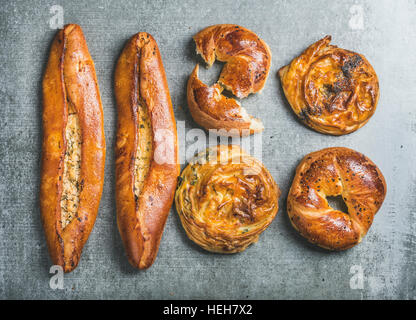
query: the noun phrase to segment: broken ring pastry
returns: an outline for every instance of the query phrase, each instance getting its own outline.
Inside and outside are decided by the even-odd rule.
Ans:
[[[351,133],[364,125],[375,112],[379,96],[379,85],[377,76],[373,68],[363,55],[330,45],[331,36],[327,36],[313,44],[289,64],[279,70],[280,79],[286,97],[295,114],[306,124],[318,132],[334,135],[341,135]]]
[[[178,158],[176,125],[166,77],[160,53],[156,42],[150,34],[142,32],[133,36],[126,45],[118,60],[115,73],[115,91],[118,113],[118,124],[116,146],[116,200],[118,228],[130,263],[136,268],[143,269],[150,267],[155,261],[166,221],[173,201],[178,176],[180,172]]]
[[[183,226],[189,238],[204,249],[212,252],[223,253],[236,253],[244,250],[252,243],[256,242],[259,236],[272,222],[278,210],[278,202],[280,191],[272,176],[261,162],[247,154],[237,145],[219,145],[208,149],[197,156],[183,171],[180,178],[175,196],[175,204]]]
[[[329,250],[344,250],[352,247],[361,242],[371,225],[375,215],[382,205],[386,192],[386,182],[378,167],[368,158],[359,152],[346,148],[336,147],[322,150],[308,154],[301,162],[297,168],[295,177],[288,195],[287,206],[288,215],[293,226],[304,237],[311,242]],[[348,209],[347,213],[332,208],[327,201],[327,197],[335,197],[340,195]]]
[[[226,135],[239,135],[243,136],[259,132],[264,129],[261,121],[249,115],[237,100],[222,95],[223,88],[229,90],[238,98],[246,98],[249,94],[258,92],[264,87],[271,64],[271,52],[267,44],[251,31],[240,26],[228,24],[221,24],[206,28],[194,36],[197,51],[210,67],[216,59],[225,63],[218,82],[212,86],[208,86],[198,79],[198,64],[194,69],[188,81],[187,90],[188,105],[193,118],[198,124],[207,129],[217,129],[219,134]]]
[[[86,242],[95,222],[103,187],[105,158],[106,150],[103,123],[103,113],[99,90],[93,61],[89,53],[81,27],[70,23],[57,33],[51,47],[49,59],[43,79],[43,131],[42,164],[40,195],[40,203],[42,219],[49,251],[54,264],[62,266],[64,272],[70,272],[78,265],[83,247]]]

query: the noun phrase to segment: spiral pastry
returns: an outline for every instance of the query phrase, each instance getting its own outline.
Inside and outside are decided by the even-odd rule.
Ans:
[[[207,63],[209,67],[217,60],[225,63],[218,82],[240,99],[246,97],[250,94],[259,92],[264,87],[271,64],[271,52],[267,44],[255,33],[241,26],[229,24],[221,24],[212,26],[206,28],[194,36],[197,51]]]
[[[362,127],[375,112],[379,95],[379,85],[376,73],[364,56],[329,44],[332,36],[327,36],[313,44],[289,64],[279,70],[279,74],[285,95],[293,110],[302,121],[315,130],[326,134],[339,135],[348,134]]]
[[[224,88],[240,99],[247,97],[250,94],[260,92],[265,84],[271,64],[271,52],[267,44],[253,32],[241,26],[229,24],[220,24],[205,28],[194,36],[197,51],[205,61],[210,68],[216,60],[225,62],[218,81],[214,85],[208,86],[199,79],[198,75],[199,65],[196,65],[188,80],[187,93],[188,106],[194,121],[206,129],[217,129],[219,135],[232,136],[247,136],[264,130],[261,120],[251,116],[237,100],[222,94]]]
[[[220,145],[208,149],[197,156],[182,172],[175,197],[175,204],[183,226],[189,238],[207,251],[222,253],[234,253],[243,251],[252,243],[257,241],[260,234],[267,228],[274,218],[278,210],[278,199],[280,195],[280,190],[271,175],[261,162],[245,153],[239,146],[232,145],[228,146]]]

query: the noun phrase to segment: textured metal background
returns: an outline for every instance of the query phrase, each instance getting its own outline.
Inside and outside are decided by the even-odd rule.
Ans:
[[[183,1],[1,1],[0,6],[0,129],[0,298],[51,298],[55,299],[90,298],[129,298],[133,299],[182,298],[338,299],[397,298],[416,299],[415,235],[416,219],[416,89],[416,1]],[[263,134],[263,160],[282,190],[279,213],[274,222],[261,236],[259,242],[242,253],[228,256],[207,253],[188,240],[175,211],[171,211],[155,264],[148,271],[135,271],[127,262],[115,222],[114,175],[114,146],[116,115],[113,87],[113,75],[115,63],[127,39],[137,32],[146,31],[155,36],[161,50],[177,119],[186,121],[187,130],[197,127],[187,111],[186,94],[186,81],[197,60],[192,36],[204,27],[218,23],[236,23],[253,30],[269,44],[273,54],[272,69],[263,92],[242,101],[248,111],[262,119],[266,128]],[[56,31],[49,27],[51,5],[61,5],[64,10],[64,23],[80,23],[85,34],[90,52],[95,62],[104,109],[107,152],[105,184],[98,218],[77,270],[65,276],[64,290],[51,290],[49,284],[51,263],[48,256],[38,208],[39,171],[41,148],[41,80],[51,42]],[[328,146],[344,146],[353,148],[369,156],[384,173],[388,187],[387,197],[364,241],[353,249],[338,253],[324,251],[309,244],[292,228],[287,218],[285,202],[295,168],[305,154]],[[276,72],[309,45],[327,34],[331,34],[335,45],[362,53],[367,57],[379,76],[381,94],[377,111],[368,124],[356,132],[342,137],[327,136],[313,131],[298,122],[284,98]],[[351,289],[351,272],[361,268],[364,274],[364,289]],[[211,71],[200,70],[203,79],[214,79],[220,70],[218,65]],[[364,29],[358,29],[354,16],[362,9]],[[184,151],[184,133],[180,132],[180,143]]]

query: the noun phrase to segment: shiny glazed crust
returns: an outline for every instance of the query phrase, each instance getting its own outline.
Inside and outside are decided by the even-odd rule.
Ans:
[[[373,68],[364,56],[351,51],[345,50],[329,44],[331,40],[331,35],[326,37],[314,43],[288,65],[279,70],[279,74],[285,95],[294,112],[307,125],[319,132],[334,135],[341,135],[351,133],[364,125],[375,112],[379,95],[379,85],[377,76]]]
[[[94,64],[88,50],[82,30],[78,25],[70,24],[57,33],[52,45],[48,62],[43,79],[43,131],[42,164],[40,195],[41,214],[48,247],[53,263],[62,266],[65,272],[70,272],[78,265],[83,247],[93,227],[97,214],[103,186],[105,158],[105,141],[103,123],[103,113]],[[64,160],[67,149],[67,144],[65,133],[68,120],[69,107],[77,114],[81,136],[80,146],[81,150],[80,170],[77,184],[79,200],[76,204],[77,208],[76,214],[66,226],[61,220],[61,199],[64,181]]]
[[[189,109],[194,120],[200,125],[206,129],[216,129],[220,135],[245,136],[263,131],[264,128],[260,120],[254,118],[247,114],[246,110],[234,99],[228,98],[221,94],[223,87],[217,83],[209,87],[199,80],[198,75],[199,66],[197,64],[188,81],[187,90],[187,96]]]
[[[150,267],[155,260],[165,224],[172,204],[178,176],[180,172],[178,161],[176,126],[167,82],[158,46],[152,36],[146,33],[138,33],[132,37],[126,45],[117,63],[115,74],[115,91],[118,110],[118,124],[116,148],[116,198],[118,227],[126,250],[129,261],[134,267],[141,269]],[[146,154],[145,146],[142,139],[149,139],[150,143],[147,157],[136,159],[140,154]],[[144,130],[147,124],[150,130]]]
[[[287,206],[288,215],[293,226],[309,241],[329,250],[345,250],[361,242],[371,225],[374,217],[384,201],[386,190],[386,183],[382,174],[376,165],[364,155],[348,148],[337,147],[329,148],[308,154],[301,162],[297,168],[295,177],[288,195]],[[348,214],[341,212],[330,207],[326,197],[341,195],[348,209]]]
[[[272,222],[278,210],[278,201],[280,194],[280,190],[270,174],[261,162],[245,153],[239,146],[233,145],[228,146],[220,145],[208,149],[200,154],[183,170],[175,196],[175,205],[185,231],[190,239],[206,250],[219,253],[234,253],[243,251],[252,243],[257,241],[259,236]]]
[[[216,59],[222,62],[226,62],[223,68],[218,82],[240,99],[246,97],[251,93],[257,93],[264,87],[271,64],[271,52],[267,44],[262,40],[253,32],[247,29],[237,25],[227,24],[221,24],[208,27],[198,33],[194,37],[197,53],[199,53],[210,67]]]
[[[271,64],[271,53],[267,44],[251,31],[240,26],[228,24],[222,24],[209,27],[201,31],[194,37],[197,51],[210,67],[216,59],[225,63],[218,82],[212,86],[207,86],[198,79],[198,64],[189,78],[187,90],[188,104],[192,115],[197,123],[207,129],[228,130],[234,129],[234,133],[222,135],[247,135],[262,131],[263,127],[261,121],[250,116],[246,112],[235,99],[225,97],[221,93],[224,88],[230,91],[239,98],[243,98],[252,93],[257,93],[264,87]]]

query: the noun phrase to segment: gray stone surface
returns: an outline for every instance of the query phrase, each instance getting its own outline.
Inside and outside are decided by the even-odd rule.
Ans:
[[[416,221],[416,110],[416,72],[416,1],[410,1],[183,1],[10,1],[0,0],[0,129],[0,299],[29,298],[44,299],[125,298],[129,299],[182,298],[329,299],[416,299],[415,235]],[[264,91],[243,101],[248,111],[262,119],[266,128],[262,136],[263,160],[282,189],[278,216],[257,243],[242,253],[228,256],[206,253],[187,239],[176,212],[171,210],[156,262],[148,271],[135,271],[127,262],[115,222],[114,173],[114,146],[116,115],[113,88],[114,65],[126,40],[136,32],[147,31],[157,39],[163,58],[177,120],[186,122],[187,130],[197,127],[188,114],[185,91],[187,78],[197,61],[192,36],[204,27],[218,23],[236,23],[253,30],[269,44],[273,54],[272,69]],[[51,42],[56,31],[49,28],[50,7],[56,4],[64,8],[64,23],[76,23],[82,26],[95,64],[104,108],[107,149],[106,175],[99,215],[78,267],[73,273],[65,275],[64,290],[53,290],[49,288],[50,265],[38,208],[39,170],[41,151],[41,80]],[[387,197],[368,234],[361,244],[345,252],[326,252],[307,243],[291,226],[287,218],[285,202],[296,165],[305,154],[328,146],[344,146],[353,148],[367,155],[380,167],[386,178],[388,186]],[[297,121],[282,93],[276,72],[306,47],[326,34],[332,34],[334,44],[365,54],[379,75],[381,95],[377,111],[369,123],[355,133],[340,137],[328,136],[312,131]],[[352,289],[350,285],[352,265],[363,269],[364,285],[362,289]],[[214,79],[220,69],[219,65],[211,71],[200,70],[203,79]],[[358,29],[353,16],[362,9],[364,29]],[[180,132],[180,145],[185,149],[184,132]]]

